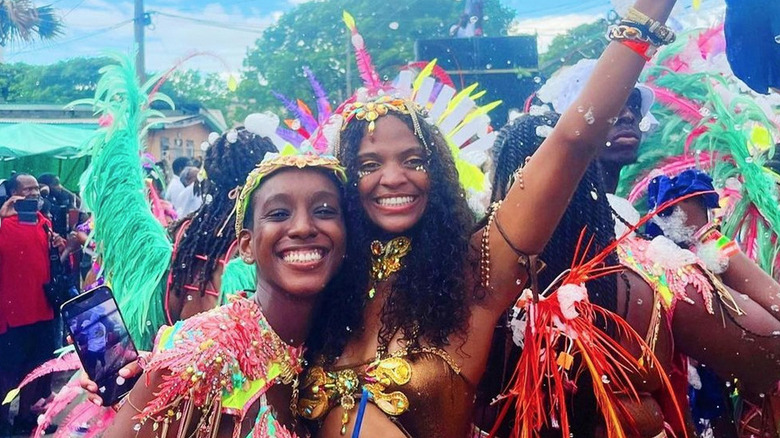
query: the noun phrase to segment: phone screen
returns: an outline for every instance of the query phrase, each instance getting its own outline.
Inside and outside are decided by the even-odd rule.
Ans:
[[[92,380],[97,383],[99,391],[105,405],[113,404],[131,389],[137,379],[125,379],[117,375],[121,368],[137,359],[138,353],[127,330],[110,289],[105,286],[100,286],[69,301],[62,306],[62,313],[64,320],[85,370]]]
[[[37,223],[38,217],[37,212],[39,211],[38,206],[38,199],[20,199],[14,203],[14,208],[18,215],[19,221],[23,223],[29,223],[33,224]]]

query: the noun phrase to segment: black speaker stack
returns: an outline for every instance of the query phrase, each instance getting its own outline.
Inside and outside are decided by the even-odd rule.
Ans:
[[[537,85],[534,81],[538,67],[537,40],[535,36],[510,36],[505,37],[482,37],[416,40],[415,45],[415,56],[418,61],[428,61],[436,58],[438,66],[442,67],[451,77],[457,88],[461,89],[475,82],[480,83],[479,90],[486,90],[486,94],[479,102],[483,104],[496,100],[502,100],[503,104],[491,112],[492,125],[498,130],[506,122],[509,109],[523,109],[524,101],[534,92]]]

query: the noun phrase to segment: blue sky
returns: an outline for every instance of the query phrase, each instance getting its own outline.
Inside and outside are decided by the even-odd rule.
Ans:
[[[306,0],[145,0],[146,11],[160,11],[152,17],[152,26],[146,28],[146,63],[149,70],[167,69],[178,60],[195,52],[207,52],[215,56],[199,57],[187,62],[186,66],[212,71],[238,71],[247,49],[261,34],[263,29],[275,22],[285,12]],[[4,62],[26,62],[36,64],[45,64],[76,56],[96,56],[107,50],[131,51],[133,44],[133,0],[49,0],[62,16],[65,26],[65,34],[55,41],[11,46],[4,51]],[[518,11],[517,30],[521,32],[538,33],[542,51],[554,36],[577,24],[592,21],[601,16],[615,3],[620,4],[628,0],[502,0],[504,4]],[[704,7],[721,4],[724,0],[703,0]],[[679,0],[684,6],[693,0]],[[40,0],[35,0],[37,4],[46,4]]]

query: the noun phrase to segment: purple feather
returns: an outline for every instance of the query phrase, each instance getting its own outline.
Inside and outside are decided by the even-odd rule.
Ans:
[[[320,83],[317,80],[314,74],[308,67],[304,66],[303,69],[305,75],[309,81],[317,101],[317,113],[318,123],[321,124],[325,122],[330,116],[332,112],[330,103],[328,100],[327,94]]]
[[[297,147],[301,146],[299,145],[306,139],[302,135],[295,131],[290,130],[285,128],[278,127],[276,130],[277,135],[278,135],[284,140],[288,142]]]
[[[304,111],[294,102],[282,94],[272,90],[272,93],[285,107],[288,111],[295,115],[295,117],[299,120],[306,131],[311,133],[317,128],[317,121],[309,114]]]

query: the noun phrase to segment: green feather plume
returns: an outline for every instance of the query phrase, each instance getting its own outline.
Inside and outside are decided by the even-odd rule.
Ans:
[[[256,269],[254,264],[248,264],[239,258],[235,258],[228,262],[223,271],[221,279],[220,303],[225,304],[230,296],[243,291],[251,291],[255,289],[256,285]]]
[[[163,116],[159,112],[149,108],[152,101],[172,102],[165,96],[157,92],[150,100],[147,91],[160,78],[154,77],[141,87],[137,84],[134,63],[128,56],[112,55],[114,63],[103,67],[94,98],[75,102],[91,104],[106,126],[99,128],[92,139],[84,146],[84,153],[91,156],[91,164],[82,176],[80,184],[85,203],[93,215],[95,225],[92,238],[96,242],[105,278],[112,288],[129,331],[138,348],[149,349],[157,329],[165,322],[162,296],[172,252],[172,246],[164,228],[153,216],[146,198],[141,158],[144,149],[143,138],[151,118]]]
[[[697,122],[686,121],[672,109],[656,102],[652,112],[659,121],[661,128],[642,141],[638,162],[623,169],[618,193],[627,195],[635,182],[640,180],[652,170],[683,156],[689,134],[698,129],[702,131],[689,145],[688,156],[698,157],[700,152],[715,152],[720,157],[707,166],[716,188],[723,188],[731,177],[741,181],[740,197],[723,224],[723,233],[741,243],[741,247],[752,246],[751,254],[759,265],[768,273],[775,274],[775,264],[780,248],[780,212],[776,180],[763,165],[773,156],[777,130],[762,110],[749,96],[741,95],[736,79],[718,72],[678,73],[661,66],[648,67],[644,77],[646,82],[674,93],[701,107],[702,119]],[[659,64],[684,50],[689,38],[684,37],[658,55]],[[769,137],[769,144],[757,145],[751,132],[756,127],[765,130]],[[735,96],[727,105],[723,99],[724,91]],[[642,197],[634,202],[643,209],[646,203]],[[695,38],[699,31],[690,34]],[[731,160],[723,160],[727,155]]]

